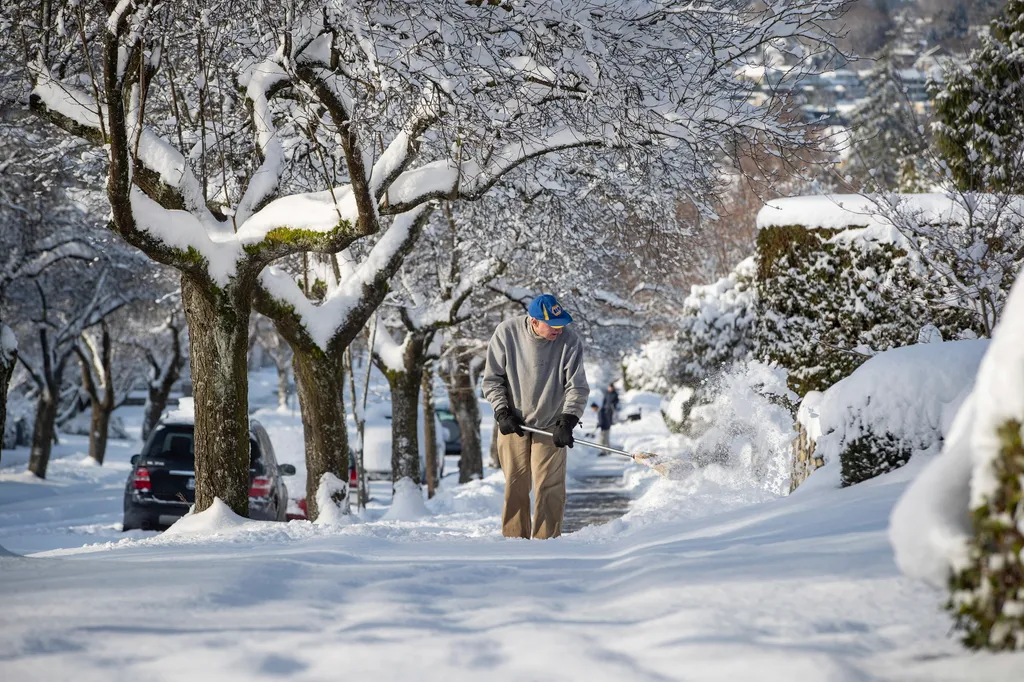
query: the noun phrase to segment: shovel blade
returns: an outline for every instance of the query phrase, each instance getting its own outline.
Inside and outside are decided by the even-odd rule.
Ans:
[[[669,459],[653,453],[645,452],[639,452],[632,455],[634,461],[655,471],[662,476],[668,478],[681,478],[690,473],[693,468],[693,463],[677,458]]]

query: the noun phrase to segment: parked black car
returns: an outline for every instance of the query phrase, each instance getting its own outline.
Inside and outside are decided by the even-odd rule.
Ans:
[[[141,454],[132,456],[133,469],[125,486],[123,529],[164,530],[183,516],[194,502],[195,490],[194,449],[194,424],[185,422],[162,422],[154,429]],[[282,476],[295,474],[295,467],[289,464],[278,465],[270,440],[264,427],[258,422],[250,420],[250,470],[249,517],[253,519],[279,521],[285,521],[289,497]]]
[[[454,455],[461,454],[461,432],[457,421],[454,415],[446,404],[437,404],[435,407],[435,412],[445,431],[445,454]]]

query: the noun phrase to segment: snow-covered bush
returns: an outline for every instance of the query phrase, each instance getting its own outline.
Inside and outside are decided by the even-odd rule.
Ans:
[[[673,378],[684,386],[695,386],[714,373],[750,357],[756,312],[756,290],[754,286],[756,264],[753,256],[739,263],[728,275],[709,285],[694,285],[683,304],[683,315],[677,335],[676,352],[680,359],[679,375]]]
[[[964,633],[964,643],[972,648],[1024,649],[1024,449],[1021,426],[1024,422],[1024,280],[1018,277],[990,346],[980,366],[973,391],[964,402],[950,430],[941,456],[932,462],[910,486],[893,511],[890,533],[897,562],[904,572],[940,584],[947,581],[952,593],[947,606],[955,615],[958,628]]]
[[[752,361],[737,364],[708,382],[706,390],[707,403],[692,407],[688,421],[689,433],[693,439],[693,461],[702,467],[715,464],[747,468],[764,489],[779,495],[789,491],[789,460],[790,444],[793,436],[791,411],[796,395],[787,388],[786,375],[783,370]]]
[[[667,394],[673,387],[672,377],[678,376],[679,357],[675,342],[670,339],[654,339],[642,345],[639,350],[625,356],[622,362],[623,377],[626,390],[637,390]]]
[[[826,462],[838,460],[841,465],[841,482],[843,486],[852,485],[905,465],[915,453],[936,451],[941,444],[950,406],[957,406],[964,389],[970,386],[988,343],[985,339],[916,345],[893,349],[875,356],[865,362],[848,377],[834,385],[817,398],[815,431],[821,432],[816,440],[815,454]]]
[[[922,272],[918,262],[908,255],[903,237],[873,209],[871,199],[854,195],[786,198],[770,202],[758,215],[757,298],[757,321],[755,335],[755,354],[758,359],[785,367],[789,372],[790,388],[801,396],[812,390],[824,390],[848,375],[874,353],[914,343],[922,326],[931,324],[939,329],[945,339],[960,338],[965,325],[962,315],[941,305],[943,295]]]
[[[661,407],[662,417],[670,431],[677,433],[683,432],[687,417],[695,401],[696,391],[687,385],[676,390],[670,399],[663,401]]]

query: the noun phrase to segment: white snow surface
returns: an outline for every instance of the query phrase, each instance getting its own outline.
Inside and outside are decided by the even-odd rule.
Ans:
[[[337,680],[341,669],[356,680],[704,680],[1017,682],[1024,656],[966,655],[948,635],[949,620],[936,609],[944,595],[898,574],[886,536],[888,513],[910,478],[911,466],[846,490],[816,489],[808,484],[789,498],[767,494],[740,469],[712,466],[682,480],[666,480],[619,457],[601,457],[578,446],[569,453],[570,490],[594,472],[618,476],[635,499],[625,517],[549,541],[504,540],[498,523],[504,485],[502,473],[488,469],[485,479],[459,486],[453,465],[435,497],[424,504],[432,515],[401,522],[381,519],[390,505],[390,482],[377,486],[359,522],[343,526],[245,521],[215,511],[190,518],[206,526],[189,533],[119,532],[121,493],[137,441],[112,441],[104,467],[87,464],[87,439],[62,435],[45,482],[24,474],[22,451],[5,451],[3,460],[23,463],[0,470],[0,545],[22,556],[0,556],[0,680],[247,680]],[[685,452],[686,439],[667,432],[657,409],[661,396],[626,391],[623,412],[643,407],[643,420],[613,425],[611,443],[629,451]],[[301,431],[296,413],[275,408],[273,376],[254,375],[250,388],[267,394],[254,415],[266,425],[281,461],[301,465]],[[136,435],[141,407],[118,411]],[[293,492],[305,485],[302,475],[285,479]],[[483,441],[488,443],[492,423],[484,410]]]
[[[966,555],[965,542],[970,532],[969,511],[981,506],[996,484],[992,464],[1000,449],[996,431],[1009,420],[1024,422],[1024,316],[1024,278],[1018,278],[1003,311],[1002,319],[994,331],[992,340],[978,370],[972,392],[963,401],[944,444],[942,454],[934,460],[907,491],[893,511],[891,538],[899,566],[905,573],[942,585],[951,571],[962,566]]]
[[[821,433],[816,440],[816,453],[828,461],[837,459],[847,444],[868,433],[879,435],[889,433],[913,450],[928,450],[940,444],[944,426],[949,423],[951,411],[957,409],[964,390],[971,386],[983,355],[988,347],[988,340],[966,340],[940,343],[919,344],[897,348],[877,354],[866,361],[848,377],[835,384],[819,396],[813,396],[806,409],[802,408],[797,415],[811,432]]]
[[[316,498],[318,513],[315,523],[319,525],[346,525],[354,521],[353,517],[347,513],[347,497],[341,507],[334,501],[333,497],[339,493],[347,495],[348,491],[348,483],[341,480],[331,472],[326,472],[321,477],[320,483],[317,489]]]
[[[872,195],[844,194],[793,197],[771,200],[759,211],[756,223],[758,229],[782,226],[797,225],[810,229],[838,229],[867,228],[863,236],[885,242],[902,243],[903,239],[887,215],[913,216],[920,223],[965,223],[968,209],[953,195],[938,193],[876,196]]]
[[[193,534],[205,534],[214,535],[231,532],[247,525],[257,523],[235,513],[220,498],[214,498],[213,504],[206,510],[197,514],[192,510],[176,522],[164,532],[164,537],[169,536]]]
[[[416,521],[431,515],[424,503],[422,490],[412,479],[402,478],[394,483],[394,496],[390,508],[381,519],[387,521]]]

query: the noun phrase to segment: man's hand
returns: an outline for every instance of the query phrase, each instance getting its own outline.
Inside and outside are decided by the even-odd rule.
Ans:
[[[567,447],[572,448],[574,445],[572,430],[578,422],[578,418],[570,414],[564,413],[555,421],[555,426],[552,433],[555,447]]]
[[[495,418],[498,424],[500,433],[504,435],[510,435],[514,433],[519,436],[524,436],[524,432],[521,427],[526,423],[520,417],[507,409],[501,409],[495,413]]]

